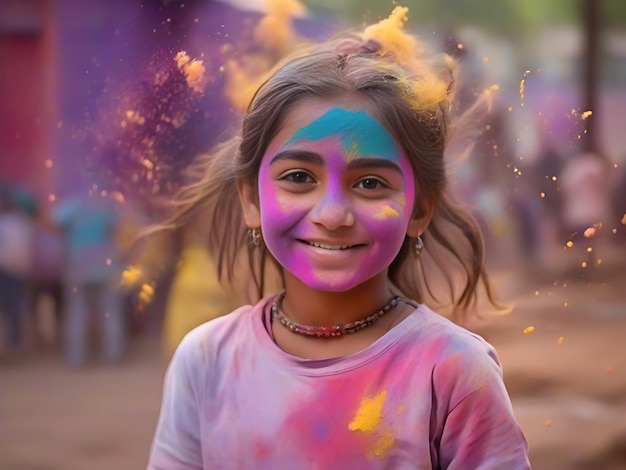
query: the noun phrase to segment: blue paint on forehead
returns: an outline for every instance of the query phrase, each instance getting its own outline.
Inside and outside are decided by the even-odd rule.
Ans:
[[[287,143],[292,143],[300,140],[317,141],[332,136],[340,135],[344,150],[354,157],[374,157],[394,159],[399,158],[399,148],[393,139],[380,123],[368,115],[364,110],[354,111],[338,108],[333,108],[317,119],[295,132]]]

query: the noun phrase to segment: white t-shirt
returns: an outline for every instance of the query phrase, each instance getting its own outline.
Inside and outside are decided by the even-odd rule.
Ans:
[[[599,158],[591,154],[587,154],[574,158],[568,162],[559,179],[564,201],[564,207],[563,218],[569,228],[579,228],[591,226],[597,223],[606,221],[610,204],[610,185],[603,164]]]
[[[528,469],[527,443],[513,414],[494,349],[480,337],[456,325],[422,305],[380,339],[361,351],[346,357],[323,360],[305,360],[285,353],[274,342],[268,328],[271,297],[199,326],[185,337],[174,356],[166,374],[162,407],[148,465],[148,469],[317,469],[321,470],[374,469]]]
[[[34,224],[28,216],[17,212],[4,212],[0,214],[0,268],[18,277],[25,278],[31,274],[32,270],[32,254],[34,247]]]

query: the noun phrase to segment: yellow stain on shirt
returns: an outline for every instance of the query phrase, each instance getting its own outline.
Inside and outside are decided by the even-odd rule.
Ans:
[[[399,213],[394,209],[388,206],[384,206],[378,213],[376,213],[374,217],[378,220],[382,220],[386,219],[390,217],[398,217]]]
[[[374,458],[383,456],[386,452],[389,449],[393,446],[394,442],[394,438],[388,430],[382,434],[376,437],[374,441],[367,451],[368,460]]]
[[[357,411],[353,419],[348,426],[351,431],[358,431],[369,432],[374,430],[379,425],[384,403],[386,398],[387,390],[383,390],[374,397],[367,397],[363,398]]]
[[[351,431],[360,431],[371,435],[369,445],[367,449],[367,458],[374,459],[383,456],[393,445],[395,440],[391,430],[387,427],[380,428],[380,423],[383,409],[387,393],[386,389],[372,397],[366,397],[362,399],[359,407],[353,419],[348,426]]]

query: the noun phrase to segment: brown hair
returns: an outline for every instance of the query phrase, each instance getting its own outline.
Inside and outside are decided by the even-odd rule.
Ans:
[[[231,279],[239,256],[247,245],[249,261],[259,296],[265,295],[265,272],[268,261],[274,261],[262,244],[255,249],[246,239],[246,230],[237,191],[237,182],[244,182],[256,188],[259,167],[266,148],[294,104],[308,97],[337,98],[354,95],[367,97],[376,116],[403,149],[411,162],[416,182],[416,215],[433,211],[432,220],[423,235],[425,249],[418,259],[412,249],[413,240],[407,238],[389,269],[390,280],[407,296],[438,308],[450,306],[455,320],[462,323],[476,305],[478,288],[482,281],[488,300],[497,308],[485,270],[483,240],[476,222],[469,211],[454,199],[449,190],[444,155],[453,127],[451,112],[454,93],[454,63],[449,56],[422,56],[409,67],[397,60],[392,51],[384,50],[377,41],[349,35],[312,48],[282,62],[258,89],[244,115],[240,134],[199,159],[191,168],[196,180],[180,192],[175,201],[175,211],[165,226],[174,229],[200,217],[206,226],[208,247],[216,259],[220,276]],[[447,292],[440,293],[442,285]]]

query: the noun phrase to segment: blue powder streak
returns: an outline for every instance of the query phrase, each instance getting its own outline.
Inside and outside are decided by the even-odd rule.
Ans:
[[[343,148],[353,158],[359,156],[363,157],[372,156],[389,159],[395,159],[399,158],[397,145],[387,131],[381,126],[379,122],[369,116],[364,110],[352,111],[340,108],[333,108],[319,118],[299,130],[289,139],[288,144],[300,140],[317,141],[337,134],[341,134]]]

